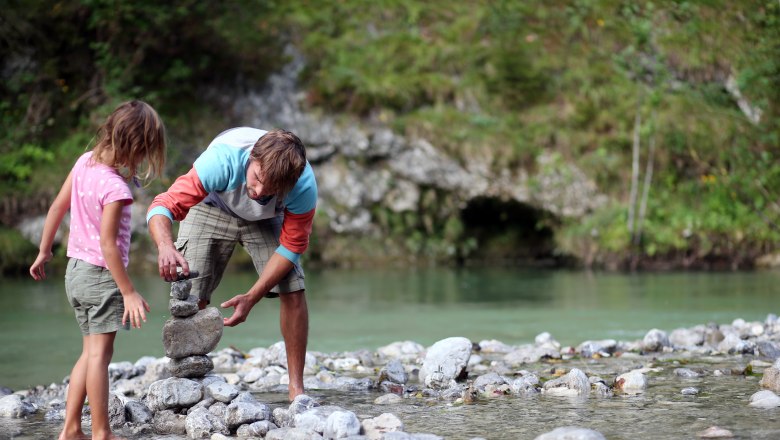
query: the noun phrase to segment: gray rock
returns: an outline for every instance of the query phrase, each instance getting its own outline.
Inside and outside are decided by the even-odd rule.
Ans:
[[[555,359],[560,358],[560,353],[554,348],[546,346],[526,345],[517,348],[504,356],[503,361],[512,366],[518,366],[523,364],[534,363],[544,359],[554,358]]]
[[[403,365],[398,359],[389,361],[380,371],[378,381],[378,382],[387,381],[402,385],[407,383],[408,379],[408,375],[405,370]]]
[[[537,385],[539,384],[539,378],[534,374],[528,374],[514,380],[511,385],[512,391],[516,394],[523,394],[527,395],[540,393],[537,389]]]
[[[543,386],[541,392],[545,394],[561,396],[585,396],[589,395],[591,387],[588,379],[584,372],[574,367],[570,372],[563,376],[546,382]]]
[[[151,422],[153,418],[153,413],[143,402],[132,400],[125,403],[125,419],[129,422],[137,424],[147,424]]]
[[[266,436],[266,440],[318,440],[323,438],[319,433],[301,428],[294,428],[286,427],[269,431]]]
[[[702,438],[708,439],[715,438],[733,438],[734,434],[730,431],[726,429],[716,426],[712,426],[703,431],[697,432],[697,437]]]
[[[498,386],[502,385],[507,384],[507,381],[501,376],[496,373],[492,372],[477,377],[474,381],[473,387],[481,391],[484,391],[487,385],[491,385]]]
[[[214,404],[210,405],[208,409],[209,409],[210,412],[218,417],[222,418],[224,420],[225,416],[227,412],[227,406],[225,403],[219,402],[215,402]]]
[[[769,367],[764,370],[762,378],[759,383],[761,387],[777,392],[780,392],[780,369],[773,367]]]
[[[152,411],[158,411],[162,409],[177,408],[184,408],[192,406],[202,399],[203,395],[203,389],[202,385],[192,380],[180,378],[169,378],[154,383],[150,385],[147,397],[147,404]]]
[[[403,398],[397,394],[389,393],[383,395],[379,397],[374,400],[374,404],[381,405],[397,404],[402,402]]]
[[[294,417],[296,415],[304,412],[315,407],[317,407],[320,405],[314,399],[309,396],[305,394],[297,395],[289,407],[288,410],[290,417]]]
[[[289,427],[292,423],[293,417],[288,409],[276,407],[272,412],[272,416],[271,421],[276,425],[281,428],[285,427]]]
[[[214,382],[206,387],[206,391],[208,395],[212,396],[216,400],[225,403],[230,403],[234,398],[238,396],[240,390],[235,386],[227,383],[221,382]]]
[[[691,329],[680,328],[673,330],[669,336],[670,343],[675,346],[686,347],[701,346],[705,341],[705,334],[706,328],[703,326],[698,326]]]
[[[686,378],[696,378],[704,376],[704,372],[686,368],[677,368],[674,370],[674,374],[679,377]]]
[[[108,398],[108,410],[109,424],[112,429],[117,429],[125,424],[126,420],[125,404],[121,397],[114,392],[110,392]]]
[[[254,437],[265,437],[269,431],[277,429],[277,426],[270,421],[264,420],[265,421],[260,421],[250,424],[246,424],[239,427],[236,432],[237,437],[241,438]]]
[[[353,412],[347,411],[336,411],[328,416],[323,434],[325,438],[338,439],[360,434],[361,428],[361,424],[357,417]]]
[[[163,434],[186,435],[186,425],[185,427],[186,416],[174,413],[172,410],[162,410],[155,413],[151,425],[155,433],[159,434]]]
[[[462,337],[450,337],[435,343],[428,350],[424,361],[419,373],[419,377],[427,386],[431,386],[435,382],[443,384],[463,378],[469,358],[471,354],[472,344],[469,339]],[[434,374],[437,376],[434,381]]]
[[[592,341],[586,341],[580,344],[577,348],[577,350],[582,357],[589,358],[597,354],[613,354],[617,347],[617,341],[610,339],[606,340]]]
[[[327,418],[333,413],[337,411],[343,411],[343,408],[331,405],[324,406],[319,406],[308,410],[294,416],[291,426],[311,430],[322,434],[324,431]]]
[[[169,309],[173,317],[185,318],[193,315],[197,313],[199,309],[197,296],[189,295],[188,299],[182,300],[175,298],[171,298],[169,302]]]
[[[760,341],[756,343],[760,355],[771,359],[775,359],[780,357],[780,344],[770,341]]]
[[[780,406],[780,397],[772,391],[768,390],[763,390],[755,393],[750,397],[749,402],[749,406],[753,407],[762,408],[775,408]]]
[[[187,300],[190,295],[190,292],[192,287],[192,283],[190,279],[186,280],[178,281],[171,283],[171,298],[179,300]]]
[[[444,440],[444,438],[437,435],[432,434],[428,433],[412,433],[411,436],[413,440]]]
[[[26,401],[20,396],[16,394],[13,394],[0,398],[0,417],[15,418],[23,418],[36,412],[37,408],[32,404]]]
[[[535,440],[606,440],[604,436],[599,432],[591,429],[570,426],[572,427],[563,427],[557,428],[552,431],[543,434],[536,437]]]
[[[662,350],[665,347],[670,347],[671,345],[667,333],[661,330],[657,329],[651,329],[645,336],[642,342],[642,346],[644,350],[653,352]]]
[[[206,397],[196,404],[186,410],[186,413],[189,414],[196,410],[200,408],[208,409],[215,403],[214,399],[210,397]]]
[[[414,437],[408,433],[400,431],[392,431],[386,433],[382,435],[382,440],[414,440]]]
[[[213,370],[213,363],[209,357],[204,355],[196,355],[178,359],[171,359],[168,367],[171,374],[176,377],[183,378],[193,378],[205,376],[208,373]]]
[[[187,436],[191,439],[206,439],[211,438],[211,433],[217,433],[229,436],[230,432],[222,419],[209,412],[207,408],[198,408],[197,410],[189,412],[185,420],[185,425]]]
[[[637,370],[635,370],[618,376],[615,381],[615,388],[627,394],[636,394],[643,393],[647,386],[647,380],[644,374]]]
[[[397,359],[403,362],[413,362],[425,352],[425,347],[417,342],[411,341],[403,341],[401,342],[395,342],[377,349],[377,352],[380,356],[391,359]]]
[[[390,413],[383,413],[380,416],[363,420],[362,425],[365,435],[371,440],[381,440],[385,433],[404,430],[404,423],[394,415]]]
[[[224,419],[229,429],[233,430],[242,425],[264,420],[269,420],[271,417],[271,411],[269,407],[263,403],[241,402],[233,402],[227,406]]]
[[[686,387],[681,390],[681,394],[684,395],[698,395],[699,393],[699,389],[695,387]]]
[[[591,382],[591,390],[592,394],[598,397],[609,397],[613,396],[613,392],[611,388],[602,382]]]
[[[166,321],[163,330],[163,344],[168,358],[177,359],[195,355],[206,355],[215,348],[221,338],[223,329],[223,319],[219,311],[212,306],[200,311],[191,317],[184,319],[174,317]]]
[[[256,398],[249,392],[247,391],[243,391],[245,392],[240,392],[233,400],[233,402],[249,402],[247,403],[257,402]]]
[[[374,388],[375,385],[372,379],[366,377],[362,378],[358,378],[346,376],[342,376],[337,378],[333,384],[336,389],[344,391],[365,391]]]

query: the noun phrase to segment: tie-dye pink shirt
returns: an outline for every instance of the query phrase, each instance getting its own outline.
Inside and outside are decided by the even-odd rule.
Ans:
[[[130,220],[131,216],[132,193],[126,181],[111,167],[91,161],[92,151],[81,155],[72,170],[72,188],[70,212],[70,232],[68,241],[67,256],[85,261],[98,266],[107,267],[100,246],[100,226],[104,206],[117,201],[124,201],[117,236],[117,242],[124,266],[128,265],[131,230]]]

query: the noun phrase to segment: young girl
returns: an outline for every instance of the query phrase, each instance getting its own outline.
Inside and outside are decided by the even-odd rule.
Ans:
[[[35,280],[46,279],[44,266],[52,257],[52,245],[55,234],[66,212],[70,209],[71,215],[67,254],[69,258],[65,279],[66,293],[83,335],[83,350],[72,370],[67,394],[65,424],[59,440],[85,438],[81,426],[82,407],[87,396],[90,402],[93,439],[112,439],[108,416],[108,368],[113,352],[113,343],[117,330],[127,324],[139,329],[150,309],[146,301],[134,288],[126,269],[129,259],[130,223],[132,196],[127,182],[134,180],[141,163],[146,162],[144,178],[158,176],[164,166],[166,142],[163,123],[153,108],[144,102],[136,100],[120,104],[99,128],[95,147],[78,159],[49,210],[45,222],[38,255],[29,272]]]

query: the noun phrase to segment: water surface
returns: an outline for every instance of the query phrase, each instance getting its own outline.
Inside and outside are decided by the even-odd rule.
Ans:
[[[496,339],[509,344],[529,343],[541,331],[548,331],[564,345],[575,345],[587,339],[640,339],[651,327],[666,330],[710,322],[729,323],[734,319],[763,320],[768,313],[778,313],[776,294],[780,273],[771,271],[744,273],[673,273],[627,274],[499,269],[398,269],[308,270],[306,282],[311,320],[309,350],[328,352],[371,349],[402,340],[413,340],[427,346],[442,338],[461,335],[477,342],[484,339]],[[29,279],[4,279],[0,286],[0,385],[18,389],[60,381],[68,374],[80,350],[81,336],[65,297],[62,277],[54,275],[39,284]],[[168,315],[168,285],[155,276],[133,276],[136,286],[153,307],[144,328],[120,333],[116,341],[114,361],[135,361],[143,355],[162,357],[161,329]],[[235,328],[226,328],[218,348],[233,346],[244,351],[257,347],[266,347],[281,339],[278,322],[278,299],[264,299],[255,307],[246,322]],[[211,301],[214,305],[244,291],[256,280],[253,273],[228,273]]]

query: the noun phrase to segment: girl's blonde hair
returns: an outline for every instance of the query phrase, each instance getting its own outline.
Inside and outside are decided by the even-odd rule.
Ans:
[[[146,161],[147,167],[139,177],[144,180],[161,175],[165,162],[166,140],[165,128],[161,119],[153,108],[145,102],[137,100],[121,103],[108,117],[98,130],[96,144],[93,150],[93,160],[107,161],[106,165],[113,167],[127,179],[136,177],[141,164]]]

